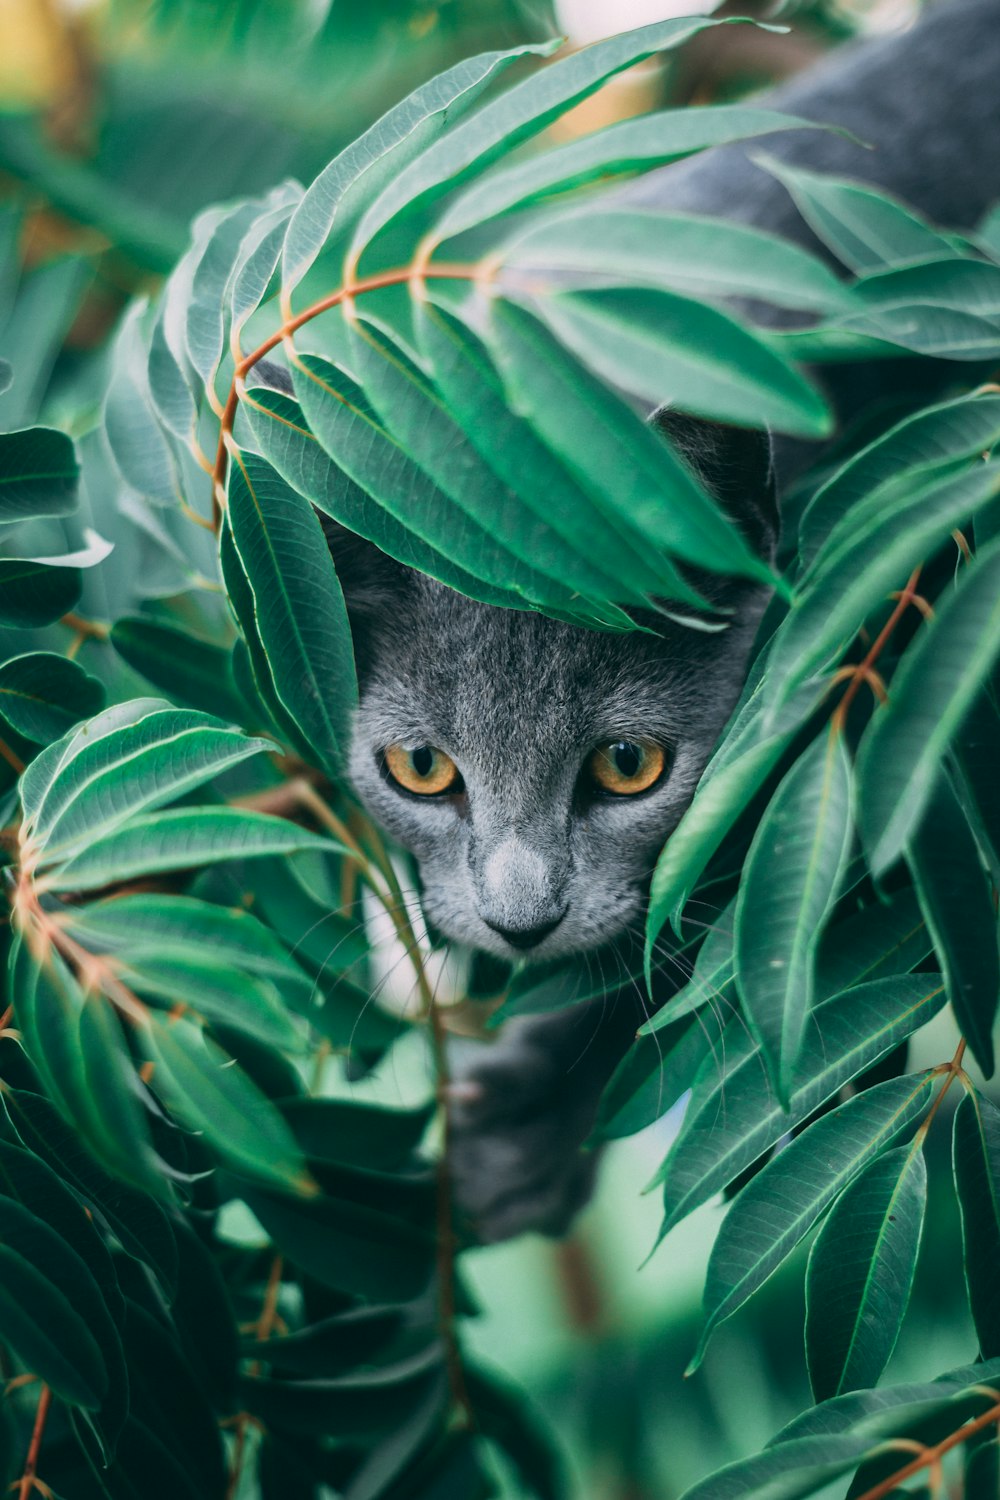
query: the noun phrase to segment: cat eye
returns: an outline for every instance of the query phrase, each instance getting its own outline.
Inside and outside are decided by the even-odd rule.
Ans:
[[[426,744],[409,749],[398,743],[387,747],[383,754],[383,768],[389,779],[406,791],[417,795],[436,796],[449,792],[456,793],[462,789],[462,780],[456,764],[442,751]]]
[[[630,796],[649,790],[662,776],[667,763],[666,751],[661,746],[649,741],[619,740],[597,747],[586,762],[586,769],[597,791],[605,795]]]

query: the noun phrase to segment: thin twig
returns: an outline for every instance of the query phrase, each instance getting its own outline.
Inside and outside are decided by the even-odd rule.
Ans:
[[[936,1444],[925,1448],[918,1456],[882,1481],[863,1493],[857,1500],[882,1500],[906,1480],[926,1468],[934,1469],[946,1453],[966,1442],[992,1423],[1000,1421],[1000,1401],[974,1421],[964,1426]]]
[[[35,1488],[39,1455],[45,1428],[51,1405],[51,1389],[46,1385],[42,1385],[28,1452],[19,1485],[18,1500],[29,1500],[33,1488]]]
[[[411,265],[390,269],[341,287],[294,316],[289,309],[280,328],[253,351],[236,364],[225,404],[218,403],[214,390],[209,389],[209,400],[220,416],[220,434],[213,474],[213,510],[215,528],[219,527],[225,504],[225,481],[228,464],[229,443],[240,397],[238,388],[251,368],[282,342],[311,320],[347,300],[367,292],[424,279],[476,280],[480,269],[472,264],[440,263],[434,266],[422,265],[418,268]]]

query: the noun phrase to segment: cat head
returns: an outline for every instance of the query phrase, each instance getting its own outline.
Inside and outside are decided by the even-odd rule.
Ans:
[[[706,575],[697,581],[715,605],[731,610],[729,628],[710,634],[650,614],[642,619],[656,631],[614,634],[573,627],[533,613],[482,605],[394,562],[329,522],[328,535],[347,598],[359,667],[360,698],[349,767],[356,792],[372,815],[419,863],[424,908],[431,923],[447,937],[506,958],[545,959],[599,947],[630,928],[638,932],[651,871],[661,847],[681,817],[740,690],[767,590],[743,580]],[[777,524],[769,446],[764,437],[665,413],[657,420],[764,556],[773,554]]]

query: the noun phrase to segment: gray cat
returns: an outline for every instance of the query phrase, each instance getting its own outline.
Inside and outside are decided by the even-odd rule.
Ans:
[[[350,758],[354,787],[371,814],[418,859],[426,916],[444,936],[510,960],[546,960],[597,948],[641,930],[649,876],[658,852],[688,805],[706,761],[738,697],[766,593],[744,581],[716,581],[736,623],[718,635],[657,622],[658,634],[608,635],[470,601],[338,532],[330,537],[345,584],[357,646],[362,691]],[[771,137],[768,153],[885,187],[946,227],[972,227],[1000,193],[1000,0],[952,0],[935,8],[908,34],[843,50],[766,100],[794,114],[846,127],[874,150],[822,131]],[[482,1240],[497,1240],[530,1228],[561,1234],[589,1191],[593,1158],[579,1151],[593,1121],[598,1094],[633,1036],[639,1015],[634,987],[614,998],[530,1023],[515,1023],[459,1077],[453,1088],[453,1173],[457,1198]],[[734,147],[643,178],[623,195],[633,202],[741,219],[818,248],[783,187]],[[766,438],[670,415],[661,421],[764,556],[773,555],[777,530],[776,479],[795,459],[791,448],[772,452]],[[841,409],[860,393],[856,371],[831,394]]]

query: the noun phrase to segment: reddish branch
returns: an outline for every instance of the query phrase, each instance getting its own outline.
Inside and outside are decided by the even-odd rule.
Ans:
[[[18,1500],[30,1500],[31,1491],[38,1486],[37,1471],[39,1454],[45,1428],[51,1405],[51,1389],[43,1384],[36,1412],[32,1434],[24,1468],[19,1483]]]
[[[237,362],[226,401],[220,416],[220,434],[213,474],[213,506],[216,529],[220,522],[225,502],[225,483],[228,460],[228,447],[240,398],[239,387],[249,370],[279,344],[317,316],[361,294],[413,281],[430,279],[477,280],[480,269],[472,264],[442,264],[397,267],[348,284],[285,320],[277,331],[252,352]]]
[[[954,1448],[966,1442],[992,1423],[1000,1422],[1000,1400],[995,1405],[973,1421],[947,1436],[936,1444],[922,1447],[917,1457],[862,1494],[857,1500],[883,1500],[907,1479],[927,1468],[938,1469],[943,1456]]]

